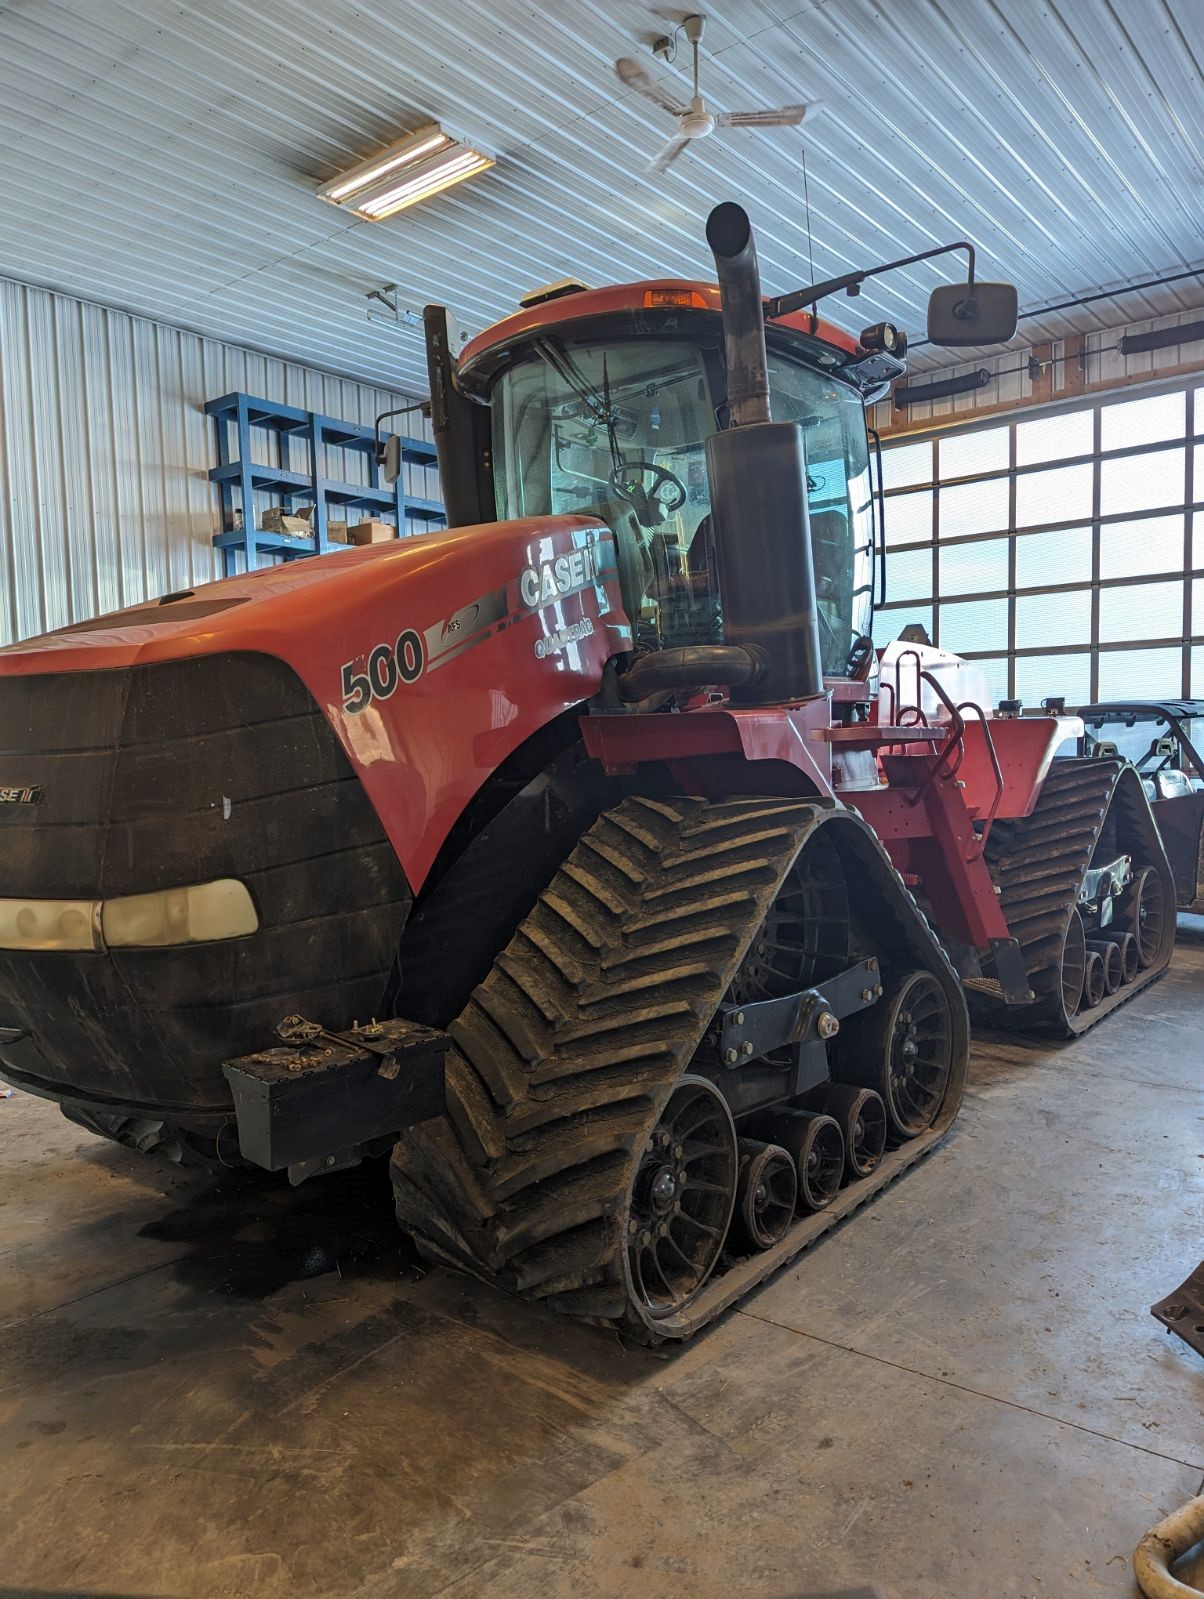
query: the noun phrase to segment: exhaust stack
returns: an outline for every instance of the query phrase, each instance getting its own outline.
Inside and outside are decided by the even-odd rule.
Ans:
[[[712,210],[705,230],[715,261],[721,295],[731,421],[728,428],[707,440],[707,462],[725,641],[749,649],[766,668],[759,677],[731,690],[734,704],[760,704],[801,701],[824,693],[808,502],[804,436],[801,424],[771,420],[762,295],[754,241],[748,214],[737,203],[724,202]]]

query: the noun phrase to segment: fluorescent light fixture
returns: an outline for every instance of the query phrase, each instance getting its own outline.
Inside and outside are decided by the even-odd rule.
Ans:
[[[492,158],[442,130],[437,124],[429,124],[320,187],[318,197],[371,221],[380,221],[495,164]]]

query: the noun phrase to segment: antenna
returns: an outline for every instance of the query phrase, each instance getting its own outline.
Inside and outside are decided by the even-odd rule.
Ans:
[[[805,146],[801,153],[804,188],[805,211],[808,251],[809,282],[812,287],[815,281],[814,276],[813,250],[806,155]]]

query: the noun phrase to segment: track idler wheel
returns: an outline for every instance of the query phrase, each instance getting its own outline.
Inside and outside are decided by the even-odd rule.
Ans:
[[[944,1098],[952,1067],[952,1020],[948,998],[934,975],[920,969],[900,976],[878,1002],[843,1023],[838,1061],[834,1074],[839,1081],[873,1089],[883,1099],[891,1135],[904,1140],[917,1136],[931,1125]]]
[[[805,1211],[820,1211],[828,1206],[839,1192],[845,1164],[844,1139],[838,1121],[825,1114],[801,1111],[789,1114],[779,1125],[780,1143],[794,1159],[797,1171],[799,1208]]]
[[[1105,982],[1104,963],[1100,954],[1095,949],[1088,949],[1085,966],[1082,1004],[1086,1008],[1093,1008],[1102,1002],[1107,992]]]
[[[632,1183],[626,1224],[628,1268],[633,1292],[652,1318],[663,1318],[681,1311],[705,1283],[722,1252],[737,1193],[739,1159],[735,1129],[727,1103],[709,1080],[687,1074],[679,1079],[648,1139]]]
[[[798,1178],[794,1157],[779,1145],[741,1138],[738,1145],[740,1166],[737,1212],[741,1231],[750,1246],[758,1250],[768,1249],[783,1237],[793,1218],[798,1198]]]
[[[877,1091],[849,1084],[833,1084],[827,1095],[823,1109],[840,1124],[845,1146],[845,1178],[850,1181],[867,1176],[878,1166],[885,1149],[887,1133],[887,1118],[885,1104]]]
[[[1122,984],[1128,984],[1134,981],[1140,969],[1140,965],[1137,941],[1133,934],[1126,932],[1110,935],[1120,953]]]
[[[1098,940],[1088,940],[1088,950],[1098,955],[1101,960],[1104,991],[1105,995],[1112,995],[1118,991],[1123,981],[1123,966],[1120,948],[1117,942],[1104,939]]]
[[[1121,900],[1118,926],[1132,933],[1137,943],[1139,968],[1146,969],[1156,960],[1161,946],[1165,921],[1165,897],[1161,877],[1153,867],[1146,867],[1136,872]]]

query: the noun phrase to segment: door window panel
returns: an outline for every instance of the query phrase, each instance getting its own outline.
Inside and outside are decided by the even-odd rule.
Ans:
[[[938,452],[939,473],[942,480],[985,473],[1006,471],[1009,464],[1009,427],[1005,425],[941,437]]]
[[[1181,648],[1161,648],[1108,651],[1100,651],[1098,699],[1149,699],[1178,697],[1181,692],[1182,662]]]
[[[903,488],[930,483],[933,478],[933,441],[927,440],[919,443],[883,446],[883,485],[885,489]]]
[[[1089,527],[1063,528],[1016,538],[1016,582],[1019,589],[1045,586],[1091,577],[1092,533]]]
[[[939,552],[939,585],[941,596],[1006,591],[1008,587],[1009,543],[1006,538],[941,546]]]
[[[1091,657],[1087,651],[1082,653],[1018,657],[1016,661],[1016,695],[1026,706],[1038,707],[1043,699],[1055,696],[1063,696],[1069,708],[1090,702]]]
[[[940,538],[1006,531],[1008,527],[1009,503],[1009,486],[1007,477],[941,488],[938,501]]]
[[[1085,588],[1075,591],[1017,596],[1016,605],[1016,649],[1025,649],[1082,644],[1089,647],[1091,639],[1091,589]]]
[[[1042,417],[1016,424],[1016,459],[1018,467],[1092,453],[1094,446],[1094,412],[1090,409]]]
[[[1182,514],[1102,525],[1100,532],[1100,575],[1102,579],[1117,578],[1181,570],[1184,558],[1184,518]]]
[[[1105,515],[1147,510],[1183,502],[1185,479],[1185,452],[1182,448],[1154,451],[1100,462],[1100,514]]]
[[[1016,489],[1016,527],[1088,519],[1092,515],[1093,467],[1089,462],[1072,466],[1046,469],[1018,475]]]
[[[1106,588],[1100,590],[1099,637],[1101,643],[1180,637],[1182,632],[1183,582],[1175,581]]]
[[[942,603],[939,608],[939,643],[941,648],[958,653],[1004,651],[1008,650],[1008,602],[1005,598],[981,601],[947,604]]]
[[[1182,390],[1169,393],[1101,406],[1101,448],[1104,452],[1182,438],[1185,430],[1186,392]]]
[[[885,502],[885,519],[886,541],[888,545],[898,545],[932,539],[933,490],[924,490],[890,497]]]

